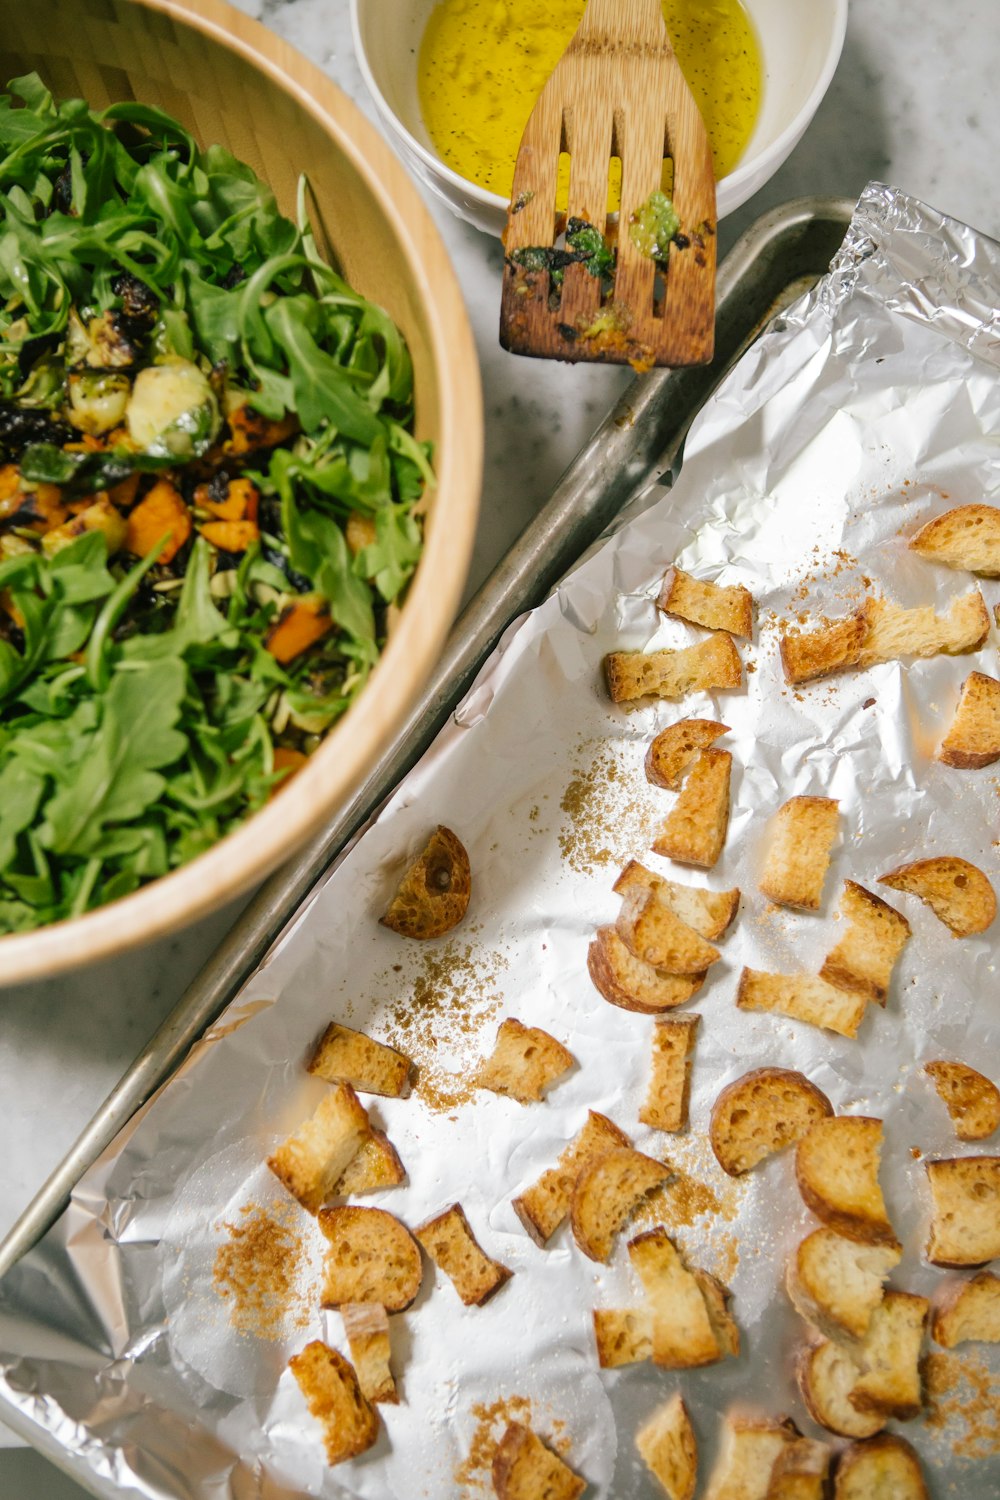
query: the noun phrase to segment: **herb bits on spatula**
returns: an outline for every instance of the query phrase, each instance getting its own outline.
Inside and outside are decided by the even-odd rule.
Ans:
[[[506,228],[500,343],[514,353],[550,358],[628,363],[639,369],[708,363],[713,355],[716,248],[716,199],[712,158],[705,126],[669,41],[658,0],[589,0],[578,30],[545,85],[525,128],[518,155]],[[558,202],[560,154],[569,154],[569,183],[565,217]],[[616,220],[608,205],[617,184],[616,159],[620,164],[620,206]]]

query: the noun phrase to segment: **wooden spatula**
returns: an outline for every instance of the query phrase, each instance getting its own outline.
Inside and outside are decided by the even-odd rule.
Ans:
[[[525,128],[517,159],[506,231],[500,343],[515,353],[568,360],[628,362],[639,368],[707,363],[713,354],[716,245],[715,183],[706,129],[668,39],[659,0],[589,0],[578,30],[543,89]],[[672,200],[681,226],[666,250],[666,269],[633,243],[629,224],[660,186],[665,158],[673,162]],[[560,151],[571,155],[566,248],[557,242],[562,222],[555,209]],[[593,227],[618,254],[612,277],[600,274],[600,259],[572,248],[594,244],[594,235],[581,235],[574,220]],[[617,225],[607,223],[609,163],[613,155],[622,163],[621,209]]]

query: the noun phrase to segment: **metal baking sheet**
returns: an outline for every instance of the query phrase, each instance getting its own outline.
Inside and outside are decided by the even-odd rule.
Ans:
[[[152,1037],[71,1149],[0,1243],[0,1276],[36,1243],[66,1207],[74,1185],[145,1101],[166,1081],[259,962],[316,883],[430,743],[511,621],[541,600],[573,562],[636,501],[653,473],[668,482],[679,472],[686,432],[705,400],[764,325],[824,273],[842,241],[854,207],[852,199],[800,199],[765,213],[740,239],[718,268],[716,356],[708,368],[652,372],[635,380],[564,475],[553,495],[455,623],[433,676],[397,736],[373,768],[370,776],[344,810],[292,861],[264,884],[211,960]]]

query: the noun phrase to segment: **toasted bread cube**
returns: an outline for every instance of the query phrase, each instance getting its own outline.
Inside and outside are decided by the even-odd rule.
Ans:
[[[513,1274],[508,1268],[487,1256],[476,1241],[461,1206],[455,1203],[417,1228],[413,1233],[428,1255],[452,1282],[462,1302],[467,1306],[478,1306],[489,1300]]]
[[[932,1328],[933,1337],[942,1347],[953,1348],[966,1341],[1000,1342],[1000,1277],[991,1272],[981,1272],[968,1279],[954,1279],[945,1283],[936,1300]]]
[[[968,594],[954,598],[945,614],[937,615],[931,605],[908,609],[881,598],[868,598],[863,608],[866,630],[858,665],[862,668],[888,661],[904,658],[928,658],[940,654],[959,654],[978,649],[987,639],[989,632],[989,616],[980,591],[974,590]]]
[[[859,994],[880,1004],[885,1005],[894,965],[911,932],[909,923],[897,910],[854,881],[847,880],[840,902],[840,914],[846,929],[838,942],[827,956],[820,970],[820,977],[837,988]]]
[[[711,1325],[722,1355],[737,1357],[740,1352],[740,1331],[729,1310],[731,1293],[716,1277],[702,1268],[692,1267],[692,1272],[702,1294]]]
[[[678,1392],[657,1408],[638,1431],[635,1438],[636,1448],[650,1472],[656,1479],[669,1500],[692,1500],[696,1489],[698,1455],[695,1434],[683,1399]]]
[[[920,1356],[929,1309],[928,1299],[890,1290],[872,1314],[868,1331],[860,1347],[860,1375],[849,1394],[850,1403],[859,1411],[891,1416],[899,1420],[908,1420],[919,1414],[922,1404]]]
[[[953,1061],[937,1060],[925,1064],[923,1071],[930,1077],[955,1126],[956,1135],[962,1141],[974,1141],[986,1138],[1000,1126],[1000,1089],[983,1075],[965,1064]]]
[[[389,906],[380,922],[401,935],[419,940],[428,940],[442,936],[454,928],[465,916],[471,895],[471,869],[468,854],[461,842],[450,829],[439,825],[431,836],[418,858],[405,873]]]
[[[785,679],[792,686],[830,675],[856,665],[860,658],[867,627],[864,617],[860,612],[808,632],[790,631],[781,636],[779,647]]]
[[[373,1129],[334,1186],[330,1196],[347,1197],[400,1185],[406,1180],[406,1172],[395,1148],[382,1131]]]
[[[698,580],[677,567],[671,567],[665,575],[657,601],[657,607],[664,613],[711,630],[726,631],[735,636],[750,638],[753,626],[753,598],[743,585],[723,586]]]
[[[335,1086],[321,1101],[314,1112],[268,1159],[269,1168],[309,1212],[315,1213],[329,1196],[363,1143],[371,1133],[367,1114],[350,1085],[341,1083]]]
[[[788,1294],[797,1311],[827,1338],[850,1337],[860,1340],[867,1333],[872,1315],[883,1299],[883,1285],[890,1272],[901,1261],[901,1250],[893,1246],[861,1244],[824,1227],[814,1231],[801,1242],[789,1260],[786,1278]]]
[[[348,1205],[322,1210],[318,1217],[319,1227],[331,1245],[325,1256],[321,1305],[325,1308],[338,1308],[347,1303],[379,1303],[390,1312],[402,1311],[412,1303],[419,1290],[422,1278],[422,1263],[418,1247],[409,1231],[395,1216],[379,1208]]]
[[[576,1474],[528,1428],[513,1421],[507,1428],[494,1455],[492,1466],[493,1487],[498,1500],[576,1500],[586,1488],[586,1482]]]
[[[839,805],[836,799],[814,796],[798,796],[785,801],[772,822],[764,867],[759,883],[761,892],[773,903],[810,911],[818,909],[839,821]]]
[[[618,934],[631,952],[645,963],[672,973],[687,975],[700,975],[719,958],[719,951],[679,918],[655,892],[638,886],[625,891],[616,927]]]
[[[613,927],[598,928],[588,950],[588,972],[597,990],[608,1003],[627,1010],[647,1014],[657,1014],[686,1002],[702,987],[704,974],[679,975],[660,970],[638,958],[631,952]]]
[[[997,908],[995,892],[989,879],[977,866],[958,856],[945,856],[919,860],[900,866],[879,878],[880,882],[893,888],[917,895],[956,936],[964,937],[980,933],[990,926],[995,917]]]
[[[629,702],[648,697],[676,700],[696,691],[709,692],[719,689],[740,687],[742,680],[742,663],[732,639],[728,634],[716,634],[689,647],[659,650],[651,653],[631,652],[611,652],[605,659],[605,669],[609,693],[614,702]]]
[[[353,1363],[362,1393],[369,1402],[398,1404],[398,1396],[390,1365],[390,1347],[389,1322],[385,1307],[379,1303],[349,1303],[342,1306],[341,1313]]]
[[[964,682],[952,722],[937,752],[937,759],[957,769],[980,769],[1000,759],[1000,680],[978,671],[972,671]]]
[[[720,722],[689,716],[669,726],[656,735],[647,752],[644,765],[646,777],[651,784],[672,790],[679,790],[684,772],[700,751],[710,745],[723,734],[728,732],[729,726]]]
[[[801,974],[790,975],[772,974],[745,968],[741,973],[736,1000],[738,1008],[778,1013],[850,1038],[855,1037],[868,1005],[863,995],[842,990],[815,975]]]
[[[712,941],[722,936],[731,924],[739,905],[740,891],[736,888],[721,892],[715,892],[686,885],[663,877],[649,870],[638,861],[632,859],[623,869],[612,889],[618,894],[624,894],[628,889],[643,888],[652,891],[684,922],[707,940]]]
[[[671,1170],[666,1165],[628,1147],[612,1149],[584,1167],[577,1177],[573,1190],[570,1208],[571,1229],[577,1244],[590,1259],[607,1262],[616,1235],[646,1195],[670,1178]]]
[[[654,852],[678,861],[708,868],[714,866],[722,852],[728,828],[730,808],[730,787],[732,756],[728,751],[709,749],[701,752],[676,803],[662,824],[652,845]]]
[[[846,1348],[832,1340],[824,1340],[803,1350],[797,1363],[796,1372],[804,1402],[813,1420],[830,1431],[842,1436],[858,1439],[870,1437],[881,1431],[888,1419],[885,1414],[874,1411],[861,1411],[852,1404],[850,1396],[860,1376],[860,1370]]]
[[[703,1500],[766,1500],[775,1465],[783,1449],[800,1437],[793,1422],[785,1420],[755,1420],[727,1417],[724,1422],[719,1458],[712,1472]]]
[[[933,1203],[931,1233],[926,1255],[933,1264],[951,1268],[977,1267],[1000,1256],[1000,1156],[971,1156],[955,1159],[940,1159],[925,1162]]]
[[[660,1019],[654,1024],[652,1039],[652,1070],[645,1100],[639,1111],[639,1118],[642,1123],[664,1131],[675,1132],[686,1129],[690,1088],[691,1063],[697,1030],[701,1019],[699,1014],[690,1014],[683,1017]]]
[[[589,1111],[587,1120],[580,1131],[559,1156],[556,1166],[544,1173],[535,1184],[511,1204],[523,1225],[536,1244],[542,1248],[569,1213],[574,1188],[579,1175],[589,1164],[613,1149],[630,1147],[629,1137],[604,1116],[595,1111]]]
[[[315,1339],[289,1361],[289,1367],[304,1397],[311,1415],[322,1424],[328,1463],[334,1465],[366,1451],[376,1442],[379,1429],[378,1413],[362,1394],[354,1368],[340,1353]]]
[[[574,1065],[573,1055],[557,1040],[540,1028],[528,1027],[514,1018],[507,1018],[499,1026],[493,1053],[481,1064],[477,1077],[477,1086],[512,1098],[523,1104],[540,1101],[547,1089]]]
[[[731,1176],[739,1176],[755,1167],[759,1162],[799,1140],[816,1121],[833,1113],[829,1099],[801,1073],[777,1068],[763,1068],[750,1071],[724,1088],[715,1101],[710,1120],[709,1137],[713,1152],[723,1169]]]
[[[827,1480],[831,1459],[831,1450],[828,1444],[808,1438],[798,1438],[786,1445],[779,1454],[775,1462],[765,1500],[825,1500],[827,1493]]]
[[[799,1142],[796,1151],[796,1178],[803,1199],[812,1212],[836,1232],[863,1243],[883,1244],[898,1248],[899,1243],[889,1221],[878,1177],[882,1143],[882,1121],[862,1116],[835,1116],[818,1121]]]
[[[602,1368],[615,1368],[652,1359],[652,1314],[647,1306],[626,1309],[594,1309],[593,1318],[599,1363]]]
[[[834,1500],[930,1500],[919,1460],[909,1443],[897,1435],[885,1434],[850,1446],[839,1454],[835,1475]]]
[[[650,1330],[652,1359],[661,1367],[679,1369],[693,1368],[717,1362],[729,1351],[730,1341],[729,1329],[723,1341],[716,1332],[703,1289],[693,1271],[689,1269],[664,1228],[659,1226],[631,1240],[628,1249],[631,1262],[643,1286],[651,1321]],[[724,1298],[722,1304],[723,1322],[728,1319]]]
[[[308,1071],[330,1082],[345,1081],[360,1091],[386,1096],[400,1096],[406,1087],[411,1069],[410,1060],[393,1048],[369,1038],[363,1033],[332,1022],[323,1034],[308,1065]]]
[[[990,578],[1000,577],[1000,510],[989,504],[975,503],[956,507],[926,522],[910,541],[910,548],[924,557],[952,568],[966,570]]]

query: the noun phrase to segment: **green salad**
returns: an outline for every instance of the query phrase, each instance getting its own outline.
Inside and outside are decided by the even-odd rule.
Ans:
[[[296,224],[278,212],[272,193],[247,166],[216,145],[202,152],[181,124],[153,108],[130,102],[95,114],[79,99],[57,103],[35,74],[0,94],[0,934],[28,930],[112,901],[200,854],[262,805],[349,706],[378,658],[391,614],[420,558],[422,500],[433,479],[427,448],[412,436],[412,368],[404,340],[386,313],[354,292],[320,256],[308,220],[303,182]]]

